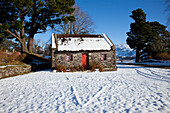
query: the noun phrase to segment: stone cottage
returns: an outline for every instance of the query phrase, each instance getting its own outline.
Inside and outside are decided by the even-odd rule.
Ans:
[[[71,35],[65,34],[52,34],[52,68],[54,68],[58,65],[61,64],[64,66],[68,67],[77,66],[81,66],[85,69],[88,69],[91,63],[97,62],[98,63],[102,66],[104,71],[111,70],[117,70],[116,63],[116,49],[114,45],[110,39],[105,34],[99,35],[91,35],[87,34],[81,35],[77,35],[69,34]]]

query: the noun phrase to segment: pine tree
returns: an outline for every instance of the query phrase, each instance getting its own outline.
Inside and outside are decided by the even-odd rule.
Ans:
[[[148,40],[149,45],[148,43],[147,47],[149,48],[150,47],[149,51],[148,49],[148,54],[150,54],[153,58],[156,54],[169,51],[166,49],[169,49],[170,44],[169,46],[168,41],[170,40],[168,31],[166,29],[167,27],[163,25],[158,22],[150,22],[151,30],[152,30],[152,34],[150,38],[150,40]]]
[[[16,40],[20,42],[22,50],[20,51],[24,52],[28,52],[26,51],[32,52],[33,43],[34,35],[37,33],[41,33],[46,31],[47,26],[53,27],[55,25],[53,24],[58,24],[62,21],[68,20],[73,21],[74,21],[74,17],[72,16],[62,16],[60,15],[67,14],[71,14],[74,10],[75,9],[70,7],[73,6],[75,2],[74,0],[25,0],[1,0],[0,5],[1,8],[0,11],[1,16],[0,21],[0,36],[2,35],[8,38],[15,38]],[[26,43],[25,39],[28,38],[28,44],[26,47]]]
[[[126,41],[127,41],[127,44],[131,47],[129,48],[136,49],[136,62],[140,62],[141,60],[141,50],[144,48],[148,38],[150,37],[151,30],[150,27],[149,22],[146,22],[146,15],[143,11],[142,9],[139,9],[132,11],[132,15],[130,17],[134,19],[136,21],[133,23],[131,23],[130,28],[131,26],[130,32],[127,32],[128,37]]]
[[[146,15],[141,8],[136,10],[132,11],[132,15],[130,17],[134,19],[136,21],[133,23],[131,23],[130,28],[131,26],[130,32],[127,32],[128,37],[126,41],[127,41],[127,43],[132,49],[136,49],[136,62],[140,62],[141,60],[141,55],[146,56],[152,56],[152,57],[159,53],[164,52],[170,51],[169,50],[169,45],[170,41],[169,36],[170,36],[168,31],[166,30],[166,26],[163,25],[158,22],[146,22]]]

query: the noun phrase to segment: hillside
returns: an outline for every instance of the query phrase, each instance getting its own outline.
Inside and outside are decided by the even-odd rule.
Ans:
[[[136,53],[135,55],[136,51],[130,48],[127,44],[123,43],[124,44],[118,44],[114,45],[116,46],[116,53],[117,57],[136,57]]]

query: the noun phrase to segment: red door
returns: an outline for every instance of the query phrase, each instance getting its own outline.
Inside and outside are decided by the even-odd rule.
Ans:
[[[87,54],[82,54],[82,67],[85,69],[89,68],[88,67],[87,58]]]

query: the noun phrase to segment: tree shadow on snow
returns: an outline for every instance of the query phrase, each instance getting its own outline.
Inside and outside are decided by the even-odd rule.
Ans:
[[[137,69],[135,69],[138,74],[144,77],[152,79],[161,81],[170,82],[170,79],[168,77],[164,77],[159,75],[155,75],[154,73],[154,75],[143,72]]]
[[[136,66],[128,65],[130,66],[125,66],[117,65],[117,68],[124,68],[128,69],[131,68],[129,69],[140,68],[146,68],[144,67]]]

